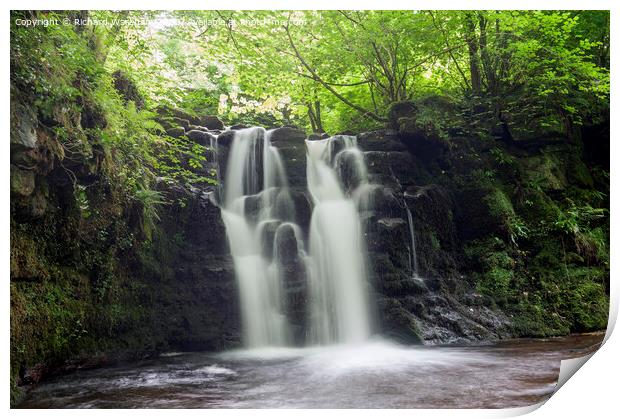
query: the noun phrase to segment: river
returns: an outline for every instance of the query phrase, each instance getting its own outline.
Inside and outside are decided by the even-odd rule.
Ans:
[[[604,334],[589,334],[547,339],[516,339],[493,344],[470,346],[404,346],[375,338],[364,344],[301,348],[272,348],[230,351],[219,353],[169,353],[154,359],[133,363],[76,372],[51,379],[35,388],[18,407],[25,408],[502,408],[526,406],[546,400],[553,392],[559,375],[560,360],[582,356],[597,349]]]

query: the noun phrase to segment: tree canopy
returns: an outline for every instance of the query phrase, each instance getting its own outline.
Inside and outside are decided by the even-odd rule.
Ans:
[[[107,49],[106,67],[129,69],[152,104],[168,103],[192,111],[211,111],[230,121],[297,124],[314,130],[332,132],[368,128],[385,122],[388,107],[394,102],[438,95],[472,106],[479,105],[508,122],[534,130],[543,127],[564,131],[568,125],[590,121],[609,105],[609,13],[605,11],[244,11],[102,12],[91,13],[100,18],[144,19],[144,25],[97,27]]]

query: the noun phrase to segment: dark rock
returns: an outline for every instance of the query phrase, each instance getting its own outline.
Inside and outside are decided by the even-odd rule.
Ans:
[[[364,165],[364,154],[357,149],[351,148],[341,151],[337,156],[334,163],[344,190],[349,193],[356,189],[361,184],[366,181],[367,174]]]
[[[400,141],[397,131],[392,129],[387,129],[383,130],[379,130],[360,134],[357,137],[358,146],[365,151],[406,151],[407,149],[405,145]]]
[[[329,138],[329,135],[325,133],[311,133],[308,137],[307,139],[310,141],[315,141],[323,139]]]
[[[380,176],[387,186],[398,188],[416,183],[418,178],[419,168],[414,164],[414,160],[412,156],[409,152],[393,152],[372,151],[364,153],[369,172],[373,176]]]
[[[501,205],[504,199],[497,196],[502,192],[490,187],[471,187],[455,192],[455,220],[458,227],[458,235],[461,241],[466,241],[479,239],[489,235],[494,235],[502,237],[507,237],[509,233],[506,224],[506,217],[501,214],[502,209]],[[497,211],[490,210],[498,203]]]
[[[186,133],[187,137],[194,142],[204,146],[208,146],[211,144],[211,140],[215,137],[210,134],[210,133],[202,131],[203,130],[191,130]]]
[[[35,181],[36,175],[32,170],[28,170],[22,169],[14,165],[10,165],[10,179],[11,193],[22,197],[26,197],[31,195],[34,191],[35,187]]]
[[[295,210],[295,221],[300,227],[307,237],[309,229],[311,219],[313,206],[306,190],[299,190],[293,189],[289,191],[291,196]]]
[[[332,137],[329,143],[331,158],[332,165],[338,154],[347,147],[347,143],[349,140],[350,135],[336,135]]]
[[[258,227],[258,234],[259,240],[261,244],[262,256],[267,260],[271,260],[274,255],[274,245],[276,232],[278,228],[282,223],[280,220],[269,220],[261,223]]]
[[[449,147],[449,143],[439,133],[434,126],[421,126],[415,118],[406,118],[404,117],[399,119],[399,126],[398,130],[400,139],[412,153],[422,157],[424,159],[435,158],[445,152]]]
[[[235,131],[233,130],[228,130],[218,135],[218,146],[229,147],[231,147],[235,135]]]
[[[398,199],[394,190],[379,184],[380,185],[372,185],[359,191],[360,196],[357,198],[360,205],[360,211],[366,211],[380,218],[393,218],[404,217],[404,203]]]
[[[249,128],[250,127],[244,124],[236,124],[229,127],[230,130],[237,130]]]
[[[82,109],[80,117],[80,123],[81,127],[85,129],[104,128],[107,126],[107,122],[104,111],[101,106],[95,103],[84,98],[80,100]]]
[[[29,214],[31,218],[36,219],[42,217],[45,213],[48,207],[48,192],[47,188],[42,187],[38,186],[35,190],[30,200]]]
[[[133,101],[137,109],[143,109],[145,105],[144,99],[137,88],[135,82],[124,72],[120,70],[116,70],[112,75],[114,82],[114,86],[116,90],[120,93],[122,97],[125,102]]]
[[[20,151],[36,149],[37,143],[37,135],[36,130],[37,122],[35,117],[28,112],[23,110],[11,116],[11,125],[10,136],[11,150]]]
[[[168,135],[175,138],[179,138],[184,135],[185,135],[185,129],[182,127],[176,127],[166,130],[167,135]]]
[[[295,142],[303,142],[307,136],[303,130],[292,127],[286,126],[284,127],[277,128],[270,131],[270,140],[277,143],[280,142],[286,142],[290,141]]]
[[[298,241],[293,225],[289,223],[284,223],[279,226],[276,231],[274,240],[275,246],[275,254],[278,261],[284,266],[295,264],[299,256]]]
[[[305,132],[295,128],[289,127],[282,127],[270,131],[270,140],[273,146],[277,147],[281,156],[288,177],[289,183],[292,187],[306,188],[306,160],[305,140],[306,136]]]
[[[405,201],[411,212],[416,238],[416,247],[420,274],[424,276],[435,275],[455,275],[456,263],[453,256],[457,249],[457,232],[453,212],[454,205],[451,196],[444,187],[437,185],[429,185],[422,187],[409,187],[405,193]]]
[[[400,123],[400,118],[410,117],[414,117],[417,112],[417,108],[416,104],[411,101],[402,101],[393,103],[388,111],[388,122],[389,128],[395,129],[399,129]]]
[[[384,335],[398,342],[406,344],[420,344],[423,342],[419,327],[415,318],[410,312],[403,308],[398,300],[391,298],[379,298],[377,304],[379,309],[382,329]]]
[[[216,116],[208,115],[203,117],[200,119],[200,123],[199,125],[203,126],[211,130],[224,130],[224,127],[225,129],[223,122]]]
[[[278,272],[283,285],[284,297],[284,308],[291,327],[294,341],[297,345],[301,345],[305,343],[305,336],[307,329],[306,324],[308,315],[307,274],[305,265],[299,254],[298,236],[298,232],[295,226],[290,223],[283,223],[278,228],[276,232],[274,245],[275,249],[275,258],[278,263]]]

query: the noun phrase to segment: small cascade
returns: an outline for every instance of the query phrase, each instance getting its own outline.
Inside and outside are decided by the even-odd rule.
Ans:
[[[407,215],[410,236],[411,238],[411,245],[409,250],[411,273],[412,271],[412,277],[416,279],[420,278],[419,275],[417,255],[416,247],[415,234],[413,219],[411,212],[408,206],[405,203],[405,207]]]

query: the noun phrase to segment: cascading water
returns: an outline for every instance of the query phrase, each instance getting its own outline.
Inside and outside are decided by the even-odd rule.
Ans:
[[[312,217],[310,231],[310,253],[312,264],[309,281],[311,305],[310,332],[311,340],[318,343],[340,342],[351,343],[365,341],[370,335],[370,324],[363,254],[362,234],[359,216],[354,202],[351,198],[349,192],[367,184],[367,175],[362,153],[356,146],[355,137],[337,136],[329,139],[306,141],[307,153],[307,176],[308,188],[315,206]]]
[[[245,344],[249,347],[284,346],[296,343],[317,344],[361,342],[368,339],[371,331],[361,223],[353,196],[368,188],[367,173],[363,155],[356,145],[355,137],[341,136],[306,142],[307,175],[308,189],[314,205],[310,223],[308,253],[304,244],[302,231],[295,221],[295,210],[282,160],[277,149],[270,144],[270,132],[260,128],[251,128],[235,132],[228,160],[224,186],[222,212],[233,257],[239,287]]]
[[[409,231],[411,240],[411,246],[409,250],[412,275],[413,278],[419,278],[418,267],[417,255],[416,250],[415,231],[413,222],[413,218],[409,207],[405,204],[406,211],[408,220]]]
[[[255,347],[275,345],[280,346],[291,343],[290,330],[282,298],[283,286],[278,263],[278,255],[274,253],[275,241],[281,230],[294,221],[294,209],[281,159],[276,149],[270,145],[268,132],[261,128],[251,128],[236,132],[229,155],[224,190],[224,203],[222,209],[222,214],[226,227],[240,292],[245,345]]]

